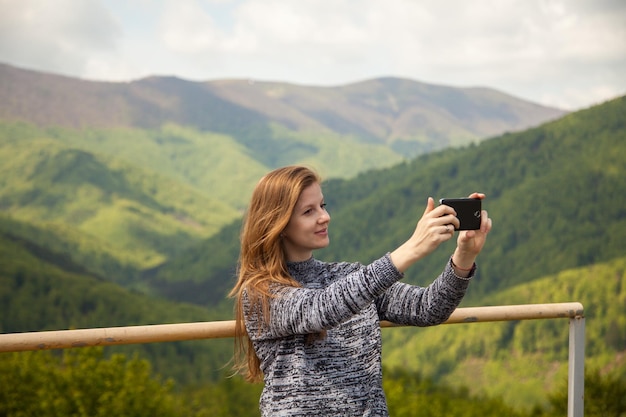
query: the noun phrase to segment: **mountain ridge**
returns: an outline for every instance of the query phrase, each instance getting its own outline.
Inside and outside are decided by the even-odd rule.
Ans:
[[[336,87],[314,87],[286,83],[238,80],[190,81],[171,76],[152,76],[124,83],[91,81],[17,68],[0,62],[0,119],[11,121],[19,120],[33,123],[41,127],[50,126],[77,128],[130,127],[148,129],[157,128],[168,122],[207,131],[231,135],[251,150],[267,158],[263,150],[274,142],[284,145],[284,134],[277,133],[271,126],[276,125],[290,132],[356,138],[359,142],[384,144],[400,156],[409,157],[435,149],[466,144],[508,131],[522,130],[562,116],[567,112],[526,101],[489,88],[462,88],[433,85],[407,79],[388,77],[362,81]]]
[[[37,128],[30,123],[0,122],[0,304],[8,310],[0,318],[3,332],[232,318],[231,300],[224,299],[225,291],[233,284],[237,253],[238,219],[206,239],[194,235],[193,219],[213,221],[209,197],[200,189],[214,189],[217,183],[187,175],[185,170],[210,168],[184,156],[201,154],[200,161],[211,156],[210,150],[195,145],[221,146],[226,135],[211,134],[172,124],[157,130]],[[530,303],[541,301],[581,301],[594,321],[586,362],[603,369],[624,369],[625,363],[614,359],[625,352],[626,326],[624,311],[626,224],[626,119],[626,96],[521,132],[505,134],[465,146],[431,153],[384,168],[362,172],[350,179],[329,178],[323,188],[332,218],[330,250],[315,254],[322,260],[371,260],[403,241],[414,227],[428,195],[439,197],[460,196],[476,190],[488,193],[484,205],[494,220],[494,229],[478,263],[478,270],[463,305]],[[488,328],[483,324],[430,329],[384,330],[385,366],[416,369],[447,381],[456,381],[480,371],[482,379],[467,379],[473,388],[507,396],[515,382],[515,394],[506,401],[528,400],[522,406],[542,400],[563,374],[563,329],[547,319],[546,324],[511,322]],[[185,382],[214,380],[232,353],[232,342],[213,346],[192,342],[138,346],[127,351],[145,353],[159,371]],[[454,242],[447,242],[404,278],[408,282],[427,285],[429,277],[436,276],[452,251]],[[170,261],[159,270],[149,269],[156,262],[138,262],[141,252],[154,247],[165,249],[162,256]],[[105,216],[96,216],[95,234],[75,226],[93,207],[104,210]],[[247,171],[248,158],[244,165],[229,172],[256,178],[270,168],[260,163]],[[227,161],[232,138],[228,137],[228,148],[220,148],[215,160],[230,165],[241,161]],[[105,241],[98,232],[125,232]],[[135,233],[130,246],[120,244],[129,232]],[[177,227],[182,219],[189,228],[188,234]],[[233,190],[236,178],[222,180]],[[157,162],[147,165],[145,160],[161,155]],[[120,208],[122,223],[111,213]]]
[[[487,198],[483,204],[494,220],[495,226],[487,246],[481,255],[481,277],[473,287],[477,296],[548,273],[555,273],[562,267],[574,267],[607,260],[617,255],[626,242],[626,202],[622,190],[626,189],[621,158],[626,152],[623,140],[626,126],[621,115],[626,104],[626,96],[598,106],[570,114],[558,120],[523,132],[507,134],[466,148],[447,150],[422,156],[387,169],[367,172],[348,180],[333,179],[324,184],[324,195],[332,219],[330,229],[331,246],[316,252],[316,257],[329,261],[354,260],[367,263],[401,244],[418,219],[422,199],[463,196],[473,191],[486,192]],[[155,271],[154,280],[165,291],[190,285],[214,290],[207,297],[219,300],[228,284],[224,280],[233,276],[238,246],[239,220],[196,246],[163,264]],[[406,279],[412,283],[427,284],[429,276],[436,276],[445,260],[453,250],[453,241],[447,243],[420,263],[420,275],[414,268],[407,272]],[[555,240],[558,236],[564,240],[559,246]],[[181,271],[186,271],[184,280],[179,279]],[[219,254],[214,259],[203,254]],[[519,271],[513,275],[507,272],[511,269]]]

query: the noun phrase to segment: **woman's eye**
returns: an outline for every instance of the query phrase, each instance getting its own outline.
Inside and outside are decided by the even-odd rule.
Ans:
[[[303,215],[308,215],[313,213],[316,209],[312,208],[307,208],[303,213]],[[320,207],[322,210],[326,210],[327,203],[324,203],[320,205]]]

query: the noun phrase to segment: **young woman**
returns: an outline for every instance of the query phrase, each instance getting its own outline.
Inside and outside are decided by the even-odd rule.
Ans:
[[[413,286],[399,282],[407,268],[432,252],[443,242],[452,238],[459,223],[452,208],[442,205],[435,207],[433,199],[429,198],[424,213],[410,238],[398,248],[368,265],[356,263],[326,263],[313,258],[313,250],[328,246],[330,216],[327,211],[318,175],[307,167],[291,166],[274,170],[262,178],[253,192],[242,229],[238,280],[230,295],[236,298],[236,319],[239,344],[236,353],[237,364],[250,381],[265,381],[259,407],[263,416],[388,416],[382,381],[380,319],[404,325],[428,326],[443,323],[460,303],[476,268],[475,261],[492,226],[487,212],[483,210],[480,230],[459,232],[456,249],[438,277],[427,287]],[[483,194],[474,193],[469,197],[484,198]]]

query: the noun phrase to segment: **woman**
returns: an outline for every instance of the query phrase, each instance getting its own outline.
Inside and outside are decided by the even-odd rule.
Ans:
[[[319,176],[307,167],[291,166],[274,170],[262,178],[253,192],[242,230],[238,280],[230,295],[236,298],[236,319],[239,344],[236,354],[237,362],[250,381],[265,381],[259,407],[263,416],[388,416],[382,381],[380,319],[404,325],[428,326],[443,323],[459,304],[476,269],[474,261],[481,250],[491,226],[487,213],[483,210],[480,230],[459,232],[456,249],[440,275],[426,288],[398,282],[407,268],[433,251],[443,242],[452,238],[459,223],[452,208],[444,205],[436,207],[431,197],[410,239],[396,249],[368,265],[356,263],[326,263],[313,258],[313,250],[328,247],[330,216],[326,210]],[[474,193],[470,197],[484,199],[484,194]]]

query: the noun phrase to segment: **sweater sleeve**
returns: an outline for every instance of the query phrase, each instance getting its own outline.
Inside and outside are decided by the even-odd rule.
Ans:
[[[274,298],[270,299],[270,316],[269,325],[265,324],[262,315],[258,309],[251,308],[244,293],[244,310],[246,326],[249,337],[254,340],[272,339],[297,334],[317,333],[334,327],[358,313],[386,291],[403,276],[392,263],[388,254],[368,265],[360,267],[344,276],[337,276],[331,284],[323,288],[307,288],[283,287],[278,290]]]
[[[382,295],[376,299],[376,304],[380,319],[403,325],[422,326],[422,327],[435,325],[445,322],[462,301],[471,278],[461,278],[456,275],[449,261],[442,273],[427,287],[422,287],[401,283],[395,283]]]

